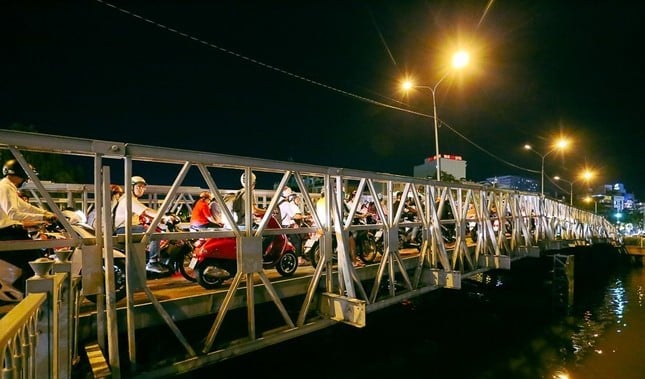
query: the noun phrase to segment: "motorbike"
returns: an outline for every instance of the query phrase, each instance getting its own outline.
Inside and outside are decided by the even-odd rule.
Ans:
[[[24,299],[24,295],[26,283],[26,276],[23,276],[24,271],[27,267],[28,262],[40,258],[47,257],[47,251],[44,249],[35,249],[31,250],[3,251],[0,255],[0,304],[11,303],[17,303]],[[31,239],[41,239],[42,231],[42,227],[32,227],[28,229],[28,234]]]
[[[216,289],[226,280],[234,276],[237,271],[237,254],[236,237],[214,237],[199,240],[195,244],[193,255],[188,267],[196,272],[197,283],[207,289]],[[264,269],[275,268],[280,275],[288,277],[294,274],[298,266],[298,259],[295,248],[284,233],[262,237],[263,265]],[[271,215],[267,227],[271,229],[278,229],[282,228],[275,216]]]
[[[313,267],[316,267],[318,263],[321,259],[321,253],[320,244],[319,240],[321,236],[319,233],[315,232],[310,234],[309,238],[305,241],[303,249],[303,257],[309,261]],[[337,241],[334,233],[332,239],[333,253],[332,258],[333,262],[337,262]]]
[[[160,240],[160,263],[169,270],[170,276],[178,272],[187,280],[193,282],[197,282],[197,273],[190,267],[190,263],[193,256],[194,242],[190,239],[179,239],[175,240]],[[180,230],[179,224],[181,223],[181,219],[177,216],[173,214],[168,214],[164,219],[164,223],[158,227],[158,231],[162,231],[175,232]],[[148,275],[155,275],[148,272]]]
[[[374,261],[379,252],[383,252],[383,242],[382,235],[383,231],[380,229],[378,230],[358,230],[354,231],[355,245],[356,256],[365,263],[370,263]],[[308,239],[305,241],[303,249],[303,256],[311,262],[312,266],[316,267],[321,258],[321,254],[319,242],[320,234],[316,233],[311,233]],[[371,214],[366,217],[355,217],[353,223],[362,225],[377,223]],[[337,241],[334,233],[332,236],[332,261],[337,263]]]
[[[356,256],[363,262],[367,264],[374,262],[378,254],[383,254],[384,248],[383,237],[382,239],[383,229],[379,229],[377,230],[360,230],[356,232]],[[374,224],[377,222],[372,215],[368,215],[367,217],[355,220],[355,223],[362,224]]]
[[[115,248],[113,250],[113,266],[115,289],[115,297],[117,302],[126,296],[126,256],[122,250]],[[95,231],[93,227],[85,223],[86,219],[82,212],[77,212],[70,210],[63,210],[62,212],[75,232],[82,238],[95,238]],[[60,222],[55,222],[48,226],[43,234],[43,238],[56,239],[64,239],[69,237],[69,235]],[[72,275],[82,275],[82,258],[83,255],[79,248],[75,248],[71,256]],[[96,302],[96,295],[87,295],[86,298],[92,302]],[[53,258],[55,255],[55,251],[50,251],[49,256]]]
[[[193,282],[197,280],[193,271],[188,266],[192,253],[193,248],[190,240],[162,240],[160,252],[161,263],[173,273],[179,272],[188,280]],[[113,268],[115,284],[115,298],[117,302],[126,296],[126,256],[123,247],[117,246],[113,248]],[[95,238],[95,229],[86,223],[83,213],[70,210],[63,210],[62,212],[76,233],[83,238]],[[60,222],[49,225],[43,234],[44,238],[54,238],[61,239],[68,238],[68,234]],[[82,254],[77,247],[71,255],[72,275],[82,275]],[[164,230],[175,231],[176,225],[181,221],[177,216],[172,215],[165,217],[164,222],[158,230]],[[96,295],[86,295],[86,299],[96,303]],[[49,254],[53,259],[55,252],[50,250]]]
[[[419,226],[415,226],[411,227],[407,226],[405,227],[401,227],[398,232],[399,246],[400,249],[413,248],[419,249],[422,238],[421,228]],[[417,214],[416,207],[410,206],[406,206],[401,217],[402,221],[406,221],[413,222],[417,221]]]

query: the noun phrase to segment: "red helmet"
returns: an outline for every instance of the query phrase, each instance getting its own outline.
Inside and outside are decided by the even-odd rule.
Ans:
[[[118,185],[114,184],[112,184],[111,186],[110,184],[110,189],[111,195],[120,195],[124,194],[124,191],[122,187]]]

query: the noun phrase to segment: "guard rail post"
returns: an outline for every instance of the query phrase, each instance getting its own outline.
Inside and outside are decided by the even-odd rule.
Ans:
[[[73,283],[71,262],[68,258],[72,255],[72,250],[66,249],[56,251],[56,259],[52,270],[54,274],[60,273],[67,274],[62,283],[60,295],[60,305],[58,317],[59,338],[58,351],[58,368],[59,376],[63,378],[71,378],[72,362],[75,352],[73,348],[76,334],[73,328],[75,324],[74,319],[77,316],[74,311],[76,298]]]
[[[36,275],[28,279],[26,287],[28,294],[33,293],[47,293],[47,298],[46,302],[42,308],[42,312],[37,322],[37,337],[35,359],[35,378],[43,378],[58,379],[60,374],[59,369],[59,349],[58,345],[59,341],[59,316],[62,287],[65,280],[69,275],[63,273],[49,274],[54,263],[52,260],[48,262],[29,262],[36,273]]]

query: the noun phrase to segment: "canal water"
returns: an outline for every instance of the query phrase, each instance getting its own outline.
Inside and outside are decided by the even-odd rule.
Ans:
[[[615,257],[612,247],[590,249],[576,251],[576,270],[574,300],[571,306],[562,301],[562,293],[554,290],[553,257],[515,261],[511,271],[495,271],[464,281],[462,290],[441,290],[367,315],[367,327],[358,329],[343,324],[183,375],[182,379],[255,374],[265,377],[294,378],[352,378],[413,377],[489,379],[496,378],[558,378],[593,379],[618,378],[627,379],[645,378],[645,274],[643,267],[607,257]]]

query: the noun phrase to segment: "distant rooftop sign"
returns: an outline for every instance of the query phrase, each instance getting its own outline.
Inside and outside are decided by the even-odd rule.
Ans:
[[[462,156],[445,154],[441,155],[441,153],[439,156],[444,159],[458,160],[462,160]],[[427,157],[425,160],[426,164],[428,162],[434,161],[436,158],[436,156],[430,156],[432,157]]]

